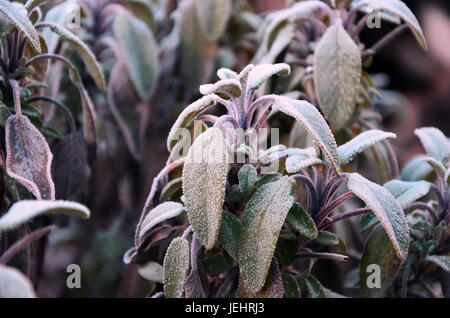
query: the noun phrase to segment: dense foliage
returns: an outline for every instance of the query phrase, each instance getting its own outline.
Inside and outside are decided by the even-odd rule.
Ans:
[[[450,297],[450,142],[443,132],[430,126],[414,130],[424,149],[424,154],[414,157],[401,170],[393,142],[397,134],[386,131],[381,111],[374,104],[383,99],[383,91],[369,72],[377,54],[407,29],[413,34],[419,46],[427,51],[427,41],[416,17],[401,0],[376,0],[290,1],[288,7],[258,15],[249,1],[213,0],[73,0],[47,5],[38,0],[23,3],[0,0],[0,106],[2,185],[2,203],[0,213],[0,297],[35,297],[44,261],[47,234],[57,231],[54,223],[66,228],[56,243],[63,245],[88,233],[86,240],[93,240],[87,225],[108,213],[116,222],[103,233],[89,259],[83,263],[94,280],[103,256],[117,259],[123,252],[113,248],[115,244],[132,244],[131,232],[118,237],[116,229],[136,224],[136,211],[144,205],[135,230],[134,245],[123,254],[123,262],[149,282],[143,289],[151,297],[314,297]],[[360,32],[386,23],[395,27],[371,46],[364,43]],[[338,266],[346,277],[332,277],[340,287],[338,294],[321,283],[321,272]],[[68,220],[52,213],[93,219],[66,227]],[[144,204],[139,194],[148,191],[147,178],[155,175]],[[27,254],[26,263],[10,264],[19,254]],[[68,16],[81,24],[72,30],[68,29]],[[33,245],[38,251],[33,259],[27,253]],[[106,278],[107,286],[119,287],[114,279]],[[111,264],[111,274],[125,269]],[[169,158],[159,155],[166,146]],[[119,214],[119,202],[123,211],[134,212]],[[84,251],[74,253],[81,260]]]

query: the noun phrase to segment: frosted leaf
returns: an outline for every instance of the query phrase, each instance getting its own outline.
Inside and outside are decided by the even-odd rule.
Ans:
[[[277,34],[273,41],[269,43],[270,47],[267,55],[263,57],[260,61],[262,63],[273,63],[276,59],[283,51],[287,47],[291,44],[295,36],[295,33],[297,29],[296,25],[293,23],[287,23],[283,25],[280,25],[280,29],[277,30]]]
[[[292,276],[288,274],[284,273],[281,274],[282,277],[284,293],[285,298],[300,298],[301,296],[301,291],[298,283],[296,279]]]
[[[55,189],[51,174],[51,165],[53,156],[45,139],[36,127],[30,121],[27,116],[19,115],[15,115],[9,117],[6,123],[5,132],[5,139],[7,156],[6,161],[6,170],[9,175],[28,189],[38,199],[55,200]]]
[[[167,141],[167,148],[170,152],[172,148],[178,141],[173,139],[179,128],[186,128],[192,121],[209,107],[213,105],[214,101],[210,95],[207,95],[187,106],[181,113],[172,127],[169,133]]]
[[[28,11],[29,12],[35,8],[46,2],[46,0],[27,0],[24,5],[24,6]]]
[[[238,173],[239,185],[240,192],[246,197],[249,195],[257,179],[257,172],[255,168],[251,165],[247,164],[248,165],[245,165],[240,169]]]
[[[113,27],[114,33],[121,50],[119,59],[124,62],[126,68],[132,80],[133,84],[141,99],[147,99],[150,95],[154,86],[158,72],[158,47],[152,31],[146,23],[128,13],[116,15]]]
[[[23,5],[21,4],[12,3],[6,0],[0,0],[0,17],[1,17],[10,23],[21,32],[26,38],[35,51],[39,53],[41,52],[39,36],[31,21],[27,18],[27,10],[23,8]],[[9,34],[0,34],[2,38],[7,36]]]
[[[308,238],[313,239],[317,237],[318,233],[314,220],[310,216],[301,205],[295,202],[291,208],[285,220],[296,230],[302,235]]]
[[[303,169],[304,169],[313,165],[325,165],[323,161],[317,158],[304,156],[300,155],[294,155],[294,156],[287,157],[285,167],[286,165],[286,171],[290,174],[297,173]]]
[[[159,283],[163,283],[163,268],[159,263],[153,262],[149,262],[143,266],[139,266],[138,271],[139,274],[144,278],[150,281],[156,282]]]
[[[37,216],[53,214],[61,214],[79,217],[85,219],[89,218],[90,212],[88,208],[83,205],[76,202],[59,200],[58,201],[36,200],[23,200],[13,204],[6,214],[0,218],[0,231],[13,229]]]
[[[238,75],[237,73],[227,68],[221,68],[217,71],[217,75],[221,80],[230,79],[236,79]]]
[[[305,101],[294,100],[286,97],[273,95],[275,100],[273,104],[276,109],[294,118],[312,137],[316,145],[321,149],[329,163],[331,164],[337,174],[340,175],[340,165],[336,142],[332,133],[324,118],[323,118],[318,110],[311,104]]]
[[[60,25],[64,25],[68,16],[73,13],[73,5],[79,0],[67,0],[54,5],[45,13],[44,22],[52,22],[56,23]],[[57,53],[58,46],[60,38],[58,34],[54,33],[51,29],[45,28],[40,32],[45,40],[48,47],[48,53]]]
[[[368,266],[376,264],[380,267],[380,288],[370,288],[364,283],[361,284],[361,292],[364,297],[369,297],[378,298],[383,296],[383,295],[396,279],[402,263],[401,259],[397,255],[397,253],[389,237],[386,233],[382,226],[378,226],[370,234],[365,245],[360,266],[360,282],[367,282],[368,277],[373,271],[368,270]]]
[[[320,231],[314,240],[317,243],[323,245],[338,245],[339,243],[339,239],[334,233],[327,231]]]
[[[248,85],[249,89],[254,90],[258,89],[268,78],[274,75],[284,76],[288,76],[291,71],[290,65],[283,63],[279,63],[277,64],[263,64],[255,66],[249,73],[248,78]]]
[[[443,178],[444,178],[446,173],[446,169],[442,163],[434,158],[429,156],[424,156],[419,159],[427,163],[437,174]]]
[[[267,163],[276,158],[280,156],[280,153],[286,150],[286,146],[280,144],[271,147],[265,151],[262,151],[261,149],[258,159],[258,161],[260,161],[263,163]]]
[[[264,285],[261,290],[255,293],[248,287],[246,285],[245,281],[240,274],[237,292],[237,298],[283,298],[284,293],[284,289],[283,282],[280,271],[279,266],[275,258],[273,258],[270,265],[266,279]]]
[[[404,207],[416,201],[426,195],[430,190],[431,186],[429,182],[423,181],[411,182],[396,180],[392,180],[383,185],[384,189],[385,188],[392,194],[402,207]]]
[[[308,290],[308,298],[344,298],[346,297],[330,290],[323,286],[322,285],[314,276],[310,275],[305,279],[306,286]]]
[[[225,30],[229,19],[231,15],[232,7],[232,0],[194,0],[194,3],[200,27],[203,33],[212,41],[217,41],[221,37]]]
[[[381,141],[385,140],[389,138],[396,138],[396,134],[392,133],[384,132],[380,130],[370,130],[360,134],[348,142],[338,147],[338,151],[341,165],[346,164],[353,160],[356,155],[362,152],[373,145]]]
[[[286,176],[277,181],[266,184],[259,189],[252,197],[245,208],[239,244],[239,261],[242,277],[247,287],[254,293],[259,292],[263,287],[269,268],[272,257],[277,243],[280,230],[291,207],[294,202],[295,188],[295,181]]]
[[[145,234],[149,231],[156,225],[170,218],[175,217],[179,215],[185,210],[182,204],[177,202],[167,201],[169,202],[164,202],[160,204],[147,213],[140,227],[139,239],[142,239]]]
[[[63,26],[53,22],[45,22],[45,24],[49,26],[51,30],[57,34],[62,38],[67,41],[71,43],[77,52],[81,57],[87,68],[89,72],[93,78],[98,88],[103,91],[105,90],[105,81],[103,73],[101,67],[98,62],[95,56],[86,44],[74,34]]]
[[[182,185],[182,177],[177,177],[179,178],[175,178],[172,180],[162,189],[159,201],[162,202],[170,200],[172,197],[174,195],[181,189]]]
[[[80,187],[89,178],[90,170],[88,163],[88,148],[84,137],[79,133],[72,133],[67,135],[58,143],[54,149],[54,157],[52,163],[52,175],[54,180],[56,193],[55,192],[56,199],[66,199]]]
[[[419,138],[428,155],[441,162],[445,165],[450,159],[450,144],[445,136],[439,129],[432,127],[424,127],[424,128],[415,129],[415,133]]]
[[[209,250],[215,245],[219,231],[221,220],[223,203],[225,198],[225,191],[227,179],[227,174],[230,167],[230,159],[225,138],[223,136],[221,131],[217,128],[210,128],[199,136],[194,142],[187,155],[183,170],[183,192],[189,221],[198,237],[199,241]]]
[[[406,22],[413,33],[417,40],[424,49],[427,50],[427,44],[423,32],[417,19],[411,11],[406,4],[401,1],[397,0],[363,0],[372,6],[374,10],[379,9],[399,17]],[[354,4],[357,5],[357,2]]]
[[[256,67],[252,64],[249,64],[243,68],[236,78],[241,82],[242,87],[246,87],[246,83],[248,82],[249,73]]]
[[[35,298],[36,296],[33,286],[31,282],[26,276],[16,269],[12,267],[7,266],[0,264],[0,298]]]
[[[401,174],[401,178],[406,181],[416,181],[425,179],[433,170],[431,166],[427,162],[423,161],[426,156],[417,156],[408,162],[403,169]]]
[[[426,260],[433,263],[437,265],[447,272],[449,272],[450,274],[450,256],[444,255],[430,255],[426,257]]]
[[[212,84],[205,84],[200,86],[200,93],[204,95],[215,94],[223,97],[228,98],[228,94],[238,97],[242,95],[242,88],[240,82],[234,79],[224,79]]]
[[[278,10],[272,13],[268,14],[258,33],[258,38],[261,38],[259,48],[255,55],[254,60],[259,61],[266,53],[270,51],[273,46],[275,41],[281,36],[283,36],[283,27],[299,18],[303,16],[307,16],[319,9],[328,7],[324,2],[312,0],[314,1],[303,1],[295,4],[289,8]],[[278,49],[283,48],[280,45]]]
[[[325,298],[325,292],[322,285],[320,283],[316,278],[311,275],[309,275],[305,280],[306,285],[308,292],[308,298]]]
[[[450,167],[446,172],[445,177],[444,179],[447,184],[450,185]]]
[[[364,201],[376,216],[383,226],[393,245],[399,258],[405,261],[407,257],[410,239],[409,236],[409,229],[405,215],[399,203],[387,189],[366,179],[357,173],[352,173],[348,181],[348,188],[357,196]]]
[[[164,291],[166,298],[181,298],[183,295],[184,287],[187,277],[190,263],[189,248],[189,244],[186,239],[176,238],[170,243],[165,255],[163,265],[163,275]]]
[[[315,88],[319,103],[325,115],[332,127],[338,130],[344,127],[354,113],[356,102],[358,84],[360,83],[361,71],[361,60],[360,51],[345,29],[342,26],[334,25],[329,27],[319,42],[315,51],[314,58],[314,76]]]
[[[238,218],[233,214],[227,211],[223,211],[221,226],[219,234],[219,240],[220,242],[228,253],[234,260],[238,261],[238,250],[239,240],[241,229],[241,224]]]

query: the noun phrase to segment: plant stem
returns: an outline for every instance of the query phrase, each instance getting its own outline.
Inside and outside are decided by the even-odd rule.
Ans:
[[[416,254],[412,254],[409,258],[405,266],[402,279],[402,290],[401,288],[402,294],[402,298],[406,298],[407,296],[407,286],[409,274],[410,271],[416,256],[414,255]]]
[[[15,79],[9,79],[9,82],[11,86],[13,95],[14,104],[16,115],[19,116],[22,114],[21,109],[20,93],[20,89],[18,83]]]
[[[35,56],[28,60],[25,64],[25,66],[29,66],[30,65],[36,61],[43,59],[54,59],[59,60],[63,62],[69,66],[72,70],[76,70],[76,69],[73,63],[63,56],[56,54],[47,53],[45,54],[40,54]]]
[[[369,208],[359,208],[361,209],[357,209],[350,211],[346,212],[333,216],[329,222],[320,227],[320,229],[323,229],[333,224],[334,223],[343,219],[355,216],[360,215],[371,212],[372,210]]]
[[[383,49],[393,40],[404,31],[408,28],[408,25],[404,24],[401,25],[397,27],[381,39],[375,44],[374,44],[370,50],[374,52],[375,53],[377,53]]]
[[[325,207],[323,209],[321,213],[319,214],[318,219],[318,224],[320,225],[324,219],[338,207],[344,202],[354,197],[354,194],[351,192],[347,192],[336,199]]]
[[[299,253],[301,254],[297,255],[297,258],[310,258],[325,259],[329,259],[337,261],[347,261],[349,257],[345,255],[338,254],[332,253],[319,253],[311,252],[309,253]]]
[[[42,100],[53,104],[61,108],[69,119],[70,127],[70,131],[72,134],[76,132],[76,126],[74,118],[71,112],[68,108],[67,106],[60,102],[59,101],[47,96],[33,96],[25,102],[30,103],[34,101]]]
[[[316,190],[313,183],[311,179],[305,175],[301,174],[297,174],[293,176],[292,176],[295,180],[300,181],[301,181],[306,185],[309,190],[311,196],[308,201],[308,211],[311,215],[315,212],[315,208],[317,200],[317,195]]]
[[[51,225],[37,230],[27,235],[12,245],[9,249],[4,252],[0,258],[0,264],[6,264],[20,251],[29,244],[33,242],[50,233],[54,233],[57,227],[55,225]]]

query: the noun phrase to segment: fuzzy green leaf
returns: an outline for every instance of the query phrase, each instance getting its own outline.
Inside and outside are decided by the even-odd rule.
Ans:
[[[164,291],[166,298],[181,298],[183,295],[185,282],[187,278],[190,261],[190,252],[188,240],[181,238],[175,238],[170,244],[166,252],[163,263],[163,275]]]
[[[163,283],[163,268],[159,263],[153,262],[148,262],[148,263],[138,268],[138,273],[144,278],[150,281],[156,282],[159,283]]]
[[[26,9],[22,9],[23,5],[19,3],[17,4],[10,2],[6,0],[0,0],[0,16],[10,23],[22,33],[36,52],[40,53],[41,52],[39,36],[35,28],[32,23],[28,18]],[[0,34],[1,38],[7,36],[7,34]]]
[[[401,174],[401,178],[406,181],[417,181],[425,179],[434,169],[424,160],[427,156],[418,156],[410,160],[403,169]]]
[[[242,92],[242,88],[240,82],[234,79],[224,79],[212,84],[205,84],[200,86],[200,93],[204,95],[215,94],[226,98],[230,95],[237,97],[241,96]]]
[[[24,200],[14,203],[6,214],[0,218],[0,231],[13,229],[37,216],[53,214],[61,214],[74,216],[86,219],[90,217],[90,212],[88,208],[83,205],[76,202],[57,200],[59,201],[41,200]]]
[[[175,202],[167,201],[169,202],[164,202],[160,204],[151,210],[145,217],[141,225],[139,233],[139,238],[142,239],[145,234],[152,228],[156,225],[170,218],[176,217],[180,214],[185,210],[182,204]]]
[[[248,87],[253,90],[257,89],[270,77],[274,75],[284,76],[288,76],[291,71],[290,65],[283,63],[279,63],[277,64],[263,64],[255,66],[249,73],[248,78]]]
[[[360,232],[364,232],[368,230],[374,226],[379,223],[379,222],[375,214],[373,213],[367,213],[363,215],[362,215],[360,219]]]
[[[220,231],[219,234],[219,240],[220,242],[228,253],[234,260],[238,261],[238,254],[239,240],[241,229],[241,224],[238,218],[233,214],[227,211],[223,211]]]
[[[317,237],[318,231],[315,225],[314,221],[311,217],[301,205],[295,202],[292,206],[285,220],[293,227],[302,235],[308,238],[313,239]]]
[[[427,50],[427,44],[423,32],[417,19],[415,16],[407,6],[406,4],[401,1],[397,0],[361,0],[371,5],[375,10],[380,9],[400,18],[406,22],[413,33],[417,40],[424,49]],[[357,2],[354,4],[357,5]]]
[[[284,286],[279,266],[275,258],[273,258],[270,265],[267,275],[265,279],[264,285],[258,292],[254,292],[251,287],[247,285],[245,280],[241,273],[239,281],[237,292],[237,298],[282,298],[284,294]]]
[[[340,174],[340,165],[336,142],[332,133],[325,120],[321,115],[317,108],[305,101],[300,101],[281,96],[274,96],[274,102],[273,104],[276,109],[294,118],[311,135],[316,145],[321,149],[329,163],[338,175]]]
[[[428,155],[441,162],[445,165],[450,158],[450,144],[445,136],[439,129],[432,127],[424,127],[424,128],[415,129],[415,133],[419,138]]]
[[[115,19],[113,29],[117,40],[121,49],[121,57],[136,89],[141,99],[147,99],[151,94],[158,72],[158,48],[153,33],[149,27],[143,22],[130,14],[120,14]]]
[[[217,75],[221,80],[232,79],[237,79],[238,75],[237,73],[227,68],[221,68],[217,71]]]
[[[323,286],[322,285],[314,276],[310,275],[305,279],[305,281],[308,291],[308,298],[344,298],[346,297],[330,290]]]
[[[300,298],[301,294],[300,289],[298,283],[295,278],[290,275],[283,273],[282,274],[282,279],[283,283],[284,295],[287,298]]]
[[[437,265],[447,272],[449,272],[450,274],[450,256],[446,255],[430,255],[426,257],[426,260],[433,263]]]
[[[409,237],[409,228],[403,211],[399,203],[392,195],[389,191],[381,186],[370,181],[356,173],[352,173],[348,181],[348,188],[357,196],[364,201],[367,205],[375,214],[385,229],[396,251],[399,258],[403,260],[407,259],[410,238]]]
[[[33,286],[31,282],[26,276],[16,269],[12,267],[7,266],[0,264],[0,298],[35,298],[36,296]]]
[[[252,197],[245,208],[239,245],[239,262],[243,279],[250,290],[255,293],[260,291],[264,284],[282,225],[294,201],[294,197],[295,181],[286,176],[277,181],[269,183],[261,187]]]
[[[396,134],[392,133],[384,132],[380,130],[370,130],[360,134],[348,142],[338,147],[339,158],[342,165],[346,164],[353,160],[356,155],[362,152],[373,145],[381,141],[385,140],[389,138],[396,138]]]
[[[326,231],[320,231],[314,240],[316,243],[324,245],[338,245],[339,243],[339,239],[334,233]]]
[[[55,188],[51,173],[51,166],[53,155],[47,142],[44,137],[39,131],[31,122],[27,116],[21,115],[14,115],[9,117],[6,123],[5,134],[5,140],[7,156],[6,161],[6,170],[8,175],[27,188],[38,199],[55,200]]]
[[[244,165],[238,172],[239,186],[239,188],[242,194],[246,197],[249,195],[257,179],[257,171],[252,165],[248,164]]]
[[[388,236],[382,226],[379,226],[373,230],[366,243],[363,253],[360,266],[360,272],[361,292],[364,297],[370,297],[377,298],[382,297],[385,292],[393,283],[400,269],[402,263],[401,259],[397,257],[397,252]],[[372,281],[377,275],[369,266],[374,264],[379,266],[380,272],[380,286],[371,286],[370,283],[374,283],[377,281]]]
[[[203,97],[187,106],[181,113],[172,127],[169,133],[167,141],[167,149],[170,151],[177,142],[174,138],[180,128],[184,128],[188,127],[191,122],[198,116],[208,108],[214,104],[213,98],[209,95]]]
[[[45,22],[45,24],[49,26],[52,31],[57,34],[63,39],[71,43],[86,65],[89,72],[93,78],[98,88],[103,91],[105,90],[105,81],[103,73],[101,67],[98,62],[95,56],[86,44],[72,32],[63,26],[53,22]]]
[[[261,38],[259,48],[255,55],[254,60],[259,62],[269,51],[272,58],[276,58],[276,51],[280,52],[286,47],[279,42],[275,43],[282,37],[290,38],[286,35],[290,34],[288,28],[295,26],[293,22],[301,17],[310,15],[315,11],[323,8],[327,8],[327,5],[321,1],[314,1],[304,1],[296,3],[290,7],[282,10],[278,10],[268,14],[264,22],[259,28],[258,38]],[[290,42],[284,42],[287,46]]]
[[[225,30],[229,19],[231,15],[232,7],[232,0],[194,0],[195,7],[200,28],[205,35],[212,41],[216,41],[221,37]]]
[[[190,149],[186,158],[183,170],[183,189],[188,217],[191,224],[200,241],[207,249],[211,249],[215,245],[220,228],[227,176],[230,165],[230,161],[226,141],[219,129],[215,128],[210,128],[197,138]]]
[[[299,155],[295,155],[287,158],[286,161],[285,168],[286,166],[286,171],[290,174],[298,173],[300,171],[308,167],[315,165],[326,165],[323,161],[316,157],[311,157]]]
[[[416,201],[424,196],[429,192],[431,187],[430,183],[425,181],[409,182],[397,180],[393,180],[386,183],[383,187],[387,189],[395,198],[400,204],[403,207],[407,206],[407,205]]]
[[[353,114],[355,109],[357,93],[357,87],[360,82],[361,72],[361,60],[360,51],[354,42],[342,26],[334,25],[329,27],[319,42],[314,55],[314,75],[316,92],[321,108],[332,127],[338,130],[342,128],[349,121]]]

